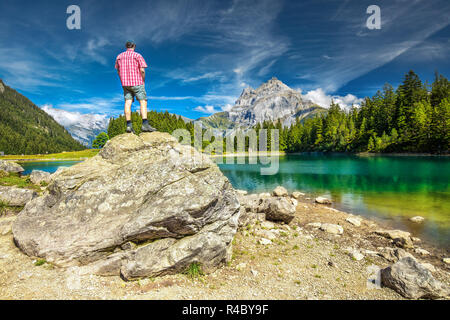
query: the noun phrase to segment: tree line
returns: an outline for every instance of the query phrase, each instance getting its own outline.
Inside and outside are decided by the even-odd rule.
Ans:
[[[391,84],[386,84],[372,97],[365,98],[360,107],[353,106],[348,110],[342,108],[337,104],[333,102],[327,112],[295,123],[289,127],[283,127],[281,122],[266,121],[258,124],[254,127],[258,138],[260,129],[267,129],[268,150],[272,149],[271,142],[270,129],[279,129],[279,150],[289,152],[405,152],[448,153],[450,148],[450,83],[448,79],[437,73],[432,84],[423,83],[417,74],[410,70],[405,76],[402,83],[395,90]],[[194,123],[184,121],[181,117],[165,112],[149,111],[148,115],[149,123],[159,131],[171,133],[174,129],[187,129],[194,137]],[[122,115],[117,118],[111,118],[108,127],[108,134],[109,138],[126,132],[126,120]],[[135,132],[139,135],[142,121],[138,113],[134,112],[132,116],[132,121]],[[214,141],[214,137],[209,141],[203,141],[203,148]],[[226,137],[223,143],[223,151],[226,152]],[[246,150],[248,150],[248,138],[246,138]],[[235,147],[238,141],[234,141]]]

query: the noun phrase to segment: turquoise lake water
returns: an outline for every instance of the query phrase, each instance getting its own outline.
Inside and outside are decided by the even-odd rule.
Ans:
[[[363,157],[348,155],[287,155],[279,158],[279,169],[277,175],[260,175],[261,164],[223,164],[218,165],[235,188],[256,192],[270,191],[280,184],[291,191],[298,190],[315,196],[322,195],[331,197],[335,208],[374,219],[393,227],[397,227],[412,232],[413,235],[424,238],[445,247],[450,247],[450,157],[379,156]],[[72,166],[77,161],[61,161],[59,162],[35,162],[21,163],[27,174],[35,169],[53,172],[60,166]],[[425,223],[421,224],[412,223],[407,219],[417,215],[425,217]]]

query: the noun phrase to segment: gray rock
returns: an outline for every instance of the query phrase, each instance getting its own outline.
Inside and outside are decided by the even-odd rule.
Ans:
[[[412,248],[414,247],[413,242],[410,236],[411,236],[409,232],[407,232],[399,230],[375,230],[374,233],[387,238],[394,240],[394,244],[395,244],[400,247],[407,248]]]
[[[299,199],[303,196],[305,196],[305,194],[301,192],[296,191],[292,193],[292,197],[298,200]]]
[[[51,180],[51,174],[48,172],[43,171],[39,170],[33,170],[30,175],[30,180],[33,184],[40,185],[42,181],[43,182],[47,184],[49,184]]]
[[[429,270],[412,257],[406,257],[401,259],[393,265],[381,270],[381,284],[390,288],[401,294],[403,296],[410,299],[418,299],[422,298],[429,299],[433,299],[445,297],[448,295],[448,288],[442,283],[434,278]]]
[[[193,262],[200,263],[204,271],[212,270],[231,257],[231,243],[236,231],[240,210],[240,204],[228,180],[214,163],[191,147],[179,144],[177,140],[167,133],[153,132],[139,135],[127,134],[118,136],[109,141],[98,155],[74,166],[55,173],[44,195],[29,202],[13,224],[13,236],[18,247],[30,256],[41,257],[57,265],[66,266],[86,265],[83,272],[107,275],[120,273],[127,279],[175,273],[184,270]],[[130,241],[139,246],[122,246]]]
[[[406,257],[412,257],[413,259],[413,255],[412,255],[406,251],[400,248],[395,248],[385,247],[383,248],[378,248],[379,252],[378,255],[384,258],[389,261],[394,262]]]
[[[282,221],[288,224],[292,221],[295,215],[296,209],[294,205],[285,197],[279,197],[277,198],[271,198],[266,200],[267,204],[267,209],[265,210],[266,214],[266,219],[268,220],[277,222]]]
[[[332,204],[332,201],[330,199],[323,197],[316,197],[315,200],[316,203],[323,204],[328,204],[326,205]]]
[[[420,216],[413,216],[415,217],[411,217],[409,220],[415,223],[422,223],[425,219],[424,217]]]
[[[283,197],[288,196],[288,192],[287,189],[281,186],[277,186],[272,192],[273,196],[278,197]]]
[[[7,172],[18,173],[22,173],[24,170],[21,166],[14,162],[10,161],[0,160],[0,170],[6,171]]]
[[[8,186],[0,186],[0,200],[10,206],[18,207],[23,206],[33,199],[33,198],[37,197],[37,192],[32,190]]]
[[[349,217],[345,219],[347,220],[346,221],[358,227],[361,226],[361,219],[354,217]]]
[[[326,223],[322,223],[319,228],[321,230],[332,234],[336,234],[338,235],[343,234],[344,231],[343,227],[339,225]]]

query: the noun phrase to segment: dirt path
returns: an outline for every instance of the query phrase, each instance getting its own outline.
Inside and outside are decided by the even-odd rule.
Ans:
[[[125,282],[118,277],[82,276],[77,274],[77,268],[62,269],[46,263],[36,267],[36,260],[21,253],[14,244],[10,228],[15,216],[0,217],[0,299],[213,299],[403,299],[400,295],[388,288],[375,288],[368,283],[369,272],[374,265],[384,267],[392,263],[379,256],[367,254],[360,262],[352,259],[346,251],[347,247],[376,251],[378,247],[392,246],[389,240],[373,235],[372,231],[380,227],[371,221],[363,220],[361,227],[356,227],[345,221],[348,214],[302,200],[298,205],[296,217],[289,226],[275,225],[277,237],[268,245],[259,245],[260,235],[265,229],[258,224],[239,230],[234,240],[232,261],[215,272],[193,279],[183,274],[162,277],[155,279],[149,278],[131,282]],[[421,260],[431,263],[437,269],[432,275],[449,284],[449,267],[441,261],[446,252],[421,244],[432,254],[426,257],[410,252]],[[344,227],[344,235],[333,235],[305,225],[311,222],[320,222],[337,223]]]

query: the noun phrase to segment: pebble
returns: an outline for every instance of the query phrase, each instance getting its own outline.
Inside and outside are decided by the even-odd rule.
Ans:
[[[252,275],[256,277],[258,275],[258,271],[252,269],[251,271]]]
[[[272,241],[268,239],[264,238],[262,238],[259,240],[259,244],[264,245],[268,245],[272,243]]]
[[[447,264],[450,264],[450,258],[446,257],[448,258],[443,258],[443,260],[442,261]]]
[[[414,252],[419,254],[422,255],[430,255],[430,252],[424,249],[420,248],[416,248],[415,247]]]
[[[361,220],[355,217],[349,217],[345,220],[355,226],[359,227],[360,225],[361,227]]]
[[[413,216],[415,217],[411,217],[409,220],[415,223],[422,223],[425,219],[424,217],[418,216]]]

